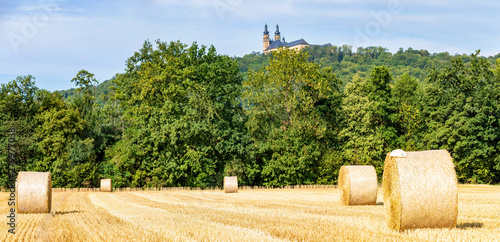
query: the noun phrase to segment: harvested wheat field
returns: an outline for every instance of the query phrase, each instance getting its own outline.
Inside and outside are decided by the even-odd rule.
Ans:
[[[241,190],[237,193],[224,193],[224,191],[192,191],[120,192],[109,193],[93,192],[53,192],[52,214],[18,214],[17,232],[14,236],[8,235],[6,223],[1,223],[0,241],[285,241],[402,240],[426,241],[449,240],[469,241],[471,240],[492,241],[500,239],[500,186],[459,185],[458,219],[456,229],[420,229],[398,232],[387,227],[381,189],[378,194],[377,205],[367,206],[341,206],[337,189],[295,189]],[[8,193],[0,193],[0,213],[6,222]]]

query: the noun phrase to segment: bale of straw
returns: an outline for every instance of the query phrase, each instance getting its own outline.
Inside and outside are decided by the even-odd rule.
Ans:
[[[17,178],[16,186],[17,200],[17,213],[51,213],[52,193],[51,172],[19,172]]]
[[[102,192],[112,192],[113,190],[112,183],[111,179],[101,179],[100,184],[101,193]]]
[[[388,154],[385,160],[383,177],[384,201],[386,213],[386,219],[389,227],[400,231],[409,229],[424,228],[455,228],[457,219],[457,203],[458,199],[457,186],[457,179],[452,158],[447,150],[430,150],[428,151],[410,152],[395,154]]]
[[[225,193],[237,193],[238,191],[238,181],[236,176],[232,176],[228,177],[224,177],[224,189]]]
[[[343,205],[375,205],[377,198],[377,188],[378,190],[377,175],[374,166],[342,166],[340,170],[338,180],[340,200]]]

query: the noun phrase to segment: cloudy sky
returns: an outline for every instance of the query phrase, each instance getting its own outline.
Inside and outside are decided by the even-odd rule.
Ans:
[[[118,1],[102,0],[73,1],[66,0],[0,0],[0,83],[6,83],[20,75],[30,74],[36,77],[37,86],[53,91],[68,89],[74,86],[70,80],[83,68],[95,74],[100,83],[125,70],[125,60],[141,47],[145,39],[168,41],[179,40],[190,45],[194,41],[204,45],[214,45],[219,53],[231,56],[242,56],[253,51],[262,51],[262,35],[264,24],[268,23],[271,33],[275,32],[275,25],[279,22],[281,34],[289,41],[303,38],[311,44],[324,44],[362,46],[383,46],[394,52],[401,48],[427,49],[431,52],[471,53],[480,48],[485,56],[500,54],[500,1],[492,0],[467,1],[463,0],[421,0],[417,1],[403,0],[310,0],[306,1],[290,0],[269,1],[263,0],[125,0]]]

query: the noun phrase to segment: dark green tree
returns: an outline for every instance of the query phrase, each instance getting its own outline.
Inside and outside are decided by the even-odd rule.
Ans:
[[[421,112],[422,105],[421,94],[422,90],[419,81],[415,78],[406,73],[399,78],[397,78],[391,91],[391,108],[398,111],[392,115],[391,120],[394,125],[394,127],[397,131],[398,140],[394,145],[404,150],[412,151],[413,150],[418,150],[421,143],[419,140],[421,140],[420,134],[422,121]]]
[[[0,149],[1,153],[0,158],[0,167],[1,171],[0,180],[0,186],[6,187],[8,179],[8,165],[7,161],[8,147],[8,130],[14,127],[16,138],[14,149],[15,153],[15,170],[20,171],[25,170],[27,166],[34,159],[36,141],[33,136],[37,126],[36,116],[40,107],[40,104],[47,92],[39,89],[35,84],[35,78],[30,75],[25,76],[20,76],[6,84],[1,84],[0,89]]]
[[[460,182],[490,183],[498,180],[498,162],[499,122],[499,96],[500,91],[498,82],[490,68],[490,63],[483,57],[479,57],[479,52],[470,55],[470,64],[464,64],[462,58],[455,58],[451,60],[452,66],[442,72],[432,71],[425,91],[425,102],[423,113],[426,126],[425,138],[426,148],[442,148],[450,151],[454,159],[458,177]]]
[[[265,186],[278,186],[300,184],[312,184],[318,182],[318,167],[327,149],[331,148],[335,149],[335,137],[339,129],[336,122],[340,100],[339,81],[330,69],[322,69],[316,64],[308,60],[309,56],[306,52],[299,52],[287,49],[281,49],[273,54],[269,65],[256,72],[249,72],[248,79],[244,85],[243,99],[249,119],[247,126],[252,136],[252,148],[256,160],[262,167],[262,181]]]
[[[131,186],[193,186],[202,187],[222,185],[222,179],[225,174],[241,175],[242,184],[251,182],[254,178],[251,172],[245,172],[250,164],[246,163],[245,118],[241,108],[236,102],[241,90],[242,79],[236,62],[225,56],[218,55],[213,47],[207,48],[194,43],[189,47],[179,42],[166,43],[157,41],[155,49],[149,41],[127,61],[127,72],[116,79],[117,88],[116,95],[122,105],[125,124],[123,139],[117,143],[110,157],[127,180]]]

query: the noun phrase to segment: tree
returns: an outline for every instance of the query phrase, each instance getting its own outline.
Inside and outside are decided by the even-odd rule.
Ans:
[[[0,186],[6,187],[8,180],[8,170],[7,155],[2,154],[8,154],[8,130],[14,127],[16,137],[14,149],[16,160],[16,171],[24,170],[28,164],[32,161],[35,152],[33,147],[37,144],[33,136],[37,127],[36,116],[42,100],[46,93],[35,86],[35,78],[30,75],[26,76],[20,76],[6,84],[1,84],[0,89],[0,150],[2,155],[0,157],[0,168],[2,171],[0,177]]]
[[[500,91],[498,82],[490,68],[488,61],[482,57],[478,57],[479,51],[471,55],[470,64],[465,66],[461,57],[451,59],[452,66],[442,72],[432,71],[425,90],[425,97],[427,101],[424,106],[423,113],[426,125],[424,138],[427,148],[441,148],[449,150],[453,157],[456,165],[457,175],[460,182],[488,183],[498,180],[498,170],[494,168],[498,165],[498,144],[500,140],[498,134],[500,129],[499,120],[499,103]]]
[[[237,105],[242,80],[236,62],[225,56],[218,55],[214,47],[207,48],[194,43],[189,47],[179,42],[167,43],[156,41],[156,49],[148,42],[127,61],[127,72],[117,77],[117,95],[124,110],[125,129],[123,138],[114,148],[112,160],[124,175],[129,178],[129,184],[133,186],[194,186],[198,187],[221,186],[224,174],[240,174],[243,184],[253,181],[253,176],[240,169],[246,169],[252,165],[246,163],[244,117],[241,106]]]
[[[368,81],[364,80],[359,76],[355,76],[352,82],[347,84],[344,90],[344,98],[342,102],[342,110],[345,116],[345,123],[340,133],[343,145],[343,155],[347,164],[354,165],[376,165],[377,171],[381,171],[381,163],[379,159],[386,149],[382,133],[376,129],[376,114],[375,110],[377,105],[375,100],[371,100],[368,95],[370,90]]]
[[[382,66],[373,68],[369,80],[364,80],[359,76],[355,76],[352,83],[346,85],[342,107],[345,117],[345,123],[341,135],[344,145],[344,157],[346,163],[360,165],[374,165],[378,173],[382,174],[383,163],[386,153],[394,148],[397,136],[390,117],[394,115],[394,111],[390,104],[391,94],[391,90],[389,84],[392,79],[388,69]]]
[[[82,185],[73,183],[68,184],[68,179],[72,179],[68,173],[73,167],[70,157],[71,148],[74,141],[78,141],[84,129],[85,121],[80,116],[78,111],[72,108],[62,100],[62,96],[57,93],[49,93],[41,107],[40,112],[36,117],[39,124],[34,136],[37,141],[37,157],[29,167],[29,170],[38,171],[50,171],[52,175],[52,182],[54,187],[77,187]]]
[[[262,166],[262,178],[265,186],[279,186],[297,184],[308,184],[315,183],[318,178],[318,165],[325,151],[329,145],[334,145],[336,127],[337,123],[326,118],[334,116],[338,108],[340,97],[339,89],[340,83],[330,69],[322,69],[316,64],[308,60],[308,53],[284,48],[274,52],[269,65],[258,71],[248,73],[248,79],[244,84],[243,100],[249,119],[247,126],[252,135],[253,147],[256,159]]]
[[[420,97],[421,89],[418,80],[405,73],[395,81],[394,86],[391,90],[392,95],[391,104],[392,108],[397,111],[392,118],[393,120],[394,126],[397,130],[399,139],[397,143],[403,150],[417,150],[419,142],[419,134],[422,122],[421,111],[421,106],[422,106]]]

